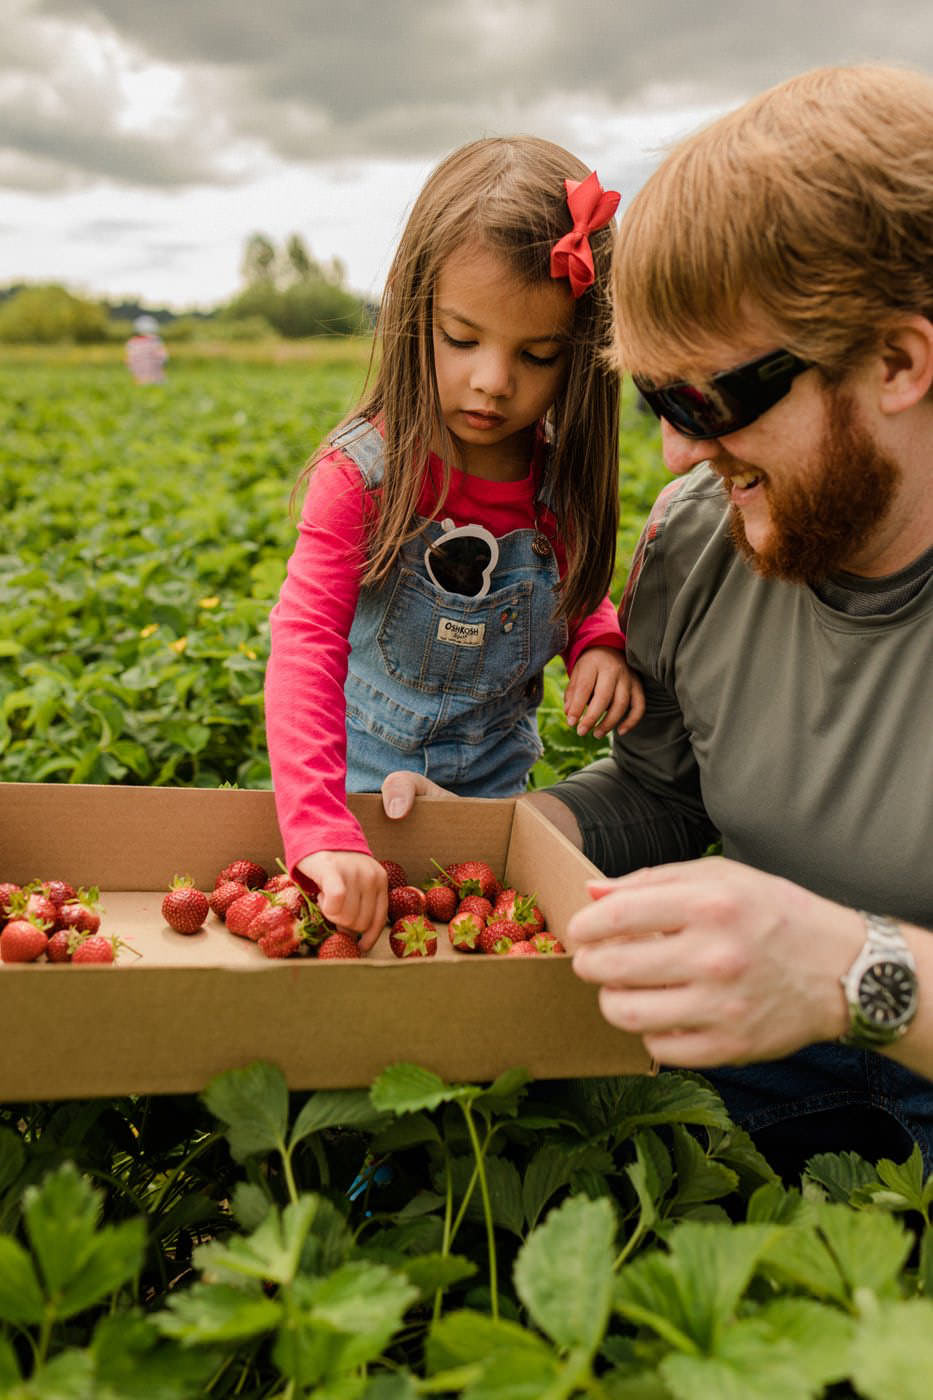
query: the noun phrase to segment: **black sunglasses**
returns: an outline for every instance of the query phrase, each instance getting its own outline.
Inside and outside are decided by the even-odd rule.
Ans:
[[[737,367],[713,375],[707,391],[684,380],[655,388],[650,380],[634,375],[634,383],[647,404],[659,418],[663,417],[683,436],[696,439],[718,438],[737,431],[751,424],[787,394],[795,377],[813,365],[784,349],[778,349]]]
[[[433,582],[446,592],[477,599],[484,597],[489,590],[491,578],[499,557],[498,541],[485,527],[473,524],[455,528],[451,519],[442,521],[443,534],[432,544],[428,544],[424,557],[425,567]]]

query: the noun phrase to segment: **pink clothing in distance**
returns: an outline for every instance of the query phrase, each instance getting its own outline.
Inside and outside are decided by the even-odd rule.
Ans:
[[[293,875],[298,861],[317,850],[371,852],[361,828],[346,806],[346,713],[344,691],[350,647],[349,638],[366,559],[365,490],[359,469],[342,451],[334,450],[318,462],[310,477],[296,543],[282,590],[270,617],[271,649],[266,680],[266,729],[286,865]],[[526,477],[518,482],[492,482],[452,468],[450,488],[440,515],[457,525],[482,524],[498,538],[516,529],[534,529],[539,481],[536,463]],[[572,624],[565,663],[569,672],[583,650],[596,645],[625,648],[615,606],[607,595],[594,612]],[[418,515],[432,516],[443,474],[442,462],[431,457],[418,507]],[[562,578],[566,570],[566,557],[553,514],[538,506],[538,525],[553,546]]]

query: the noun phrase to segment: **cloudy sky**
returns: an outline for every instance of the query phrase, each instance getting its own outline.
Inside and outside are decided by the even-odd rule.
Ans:
[[[140,297],[150,305],[207,306],[234,294],[246,237],[259,230],[278,241],[296,230],[318,258],[343,257],[353,287],[377,295],[405,213],[430,167],[453,146],[481,135],[532,132],[567,144],[626,197],[644,180],[665,143],[775,81],[818,64],[870,59],[907,63],[933,73],[933,8],[929,0],[587,0],[152,0],[0,0],[0,282],[57,280],[88,294]]]

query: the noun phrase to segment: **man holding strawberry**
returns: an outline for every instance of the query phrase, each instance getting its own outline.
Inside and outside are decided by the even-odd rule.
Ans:
[[[597,984],[606,1019],[638,1035],[663,1065],[703,1068],[772,1161],[792,1174],[812,1152],[847,1148],[903,1158],[915,1139],[933,1169],[933,861],[931,857],[933,594],[933,79],[901,70],[866,66],[825,69],[793,78],[680,144],[636,197],[623,218],[614,267],[618,359],[661,420],[665,461],[678,478],[661,493],[637,549],[622,609],[629,659],[646,684],[647,719],[613,743],[613,754],[533,801],[606,873],[568,929],[578,975]],[[383,790],[389,815],[401,815],[411,798],[394,774]],[[726,858],[698,859],[718,834]]]

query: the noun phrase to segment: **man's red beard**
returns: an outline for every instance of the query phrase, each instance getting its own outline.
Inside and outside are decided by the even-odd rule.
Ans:
[[[851,395],[836,388],[828,391],[829,414],[823,439],[809,468],[794,480],[765,483],[771,523],[770,537],[762,549],[754,550],[747,539],[740,509],[731,508],[730,532],[734,545],[760,576],[811,585],[844,568],[861,552],[893,504],[901,474],[898,464],[881,452],[858,420],[857,407]]]

